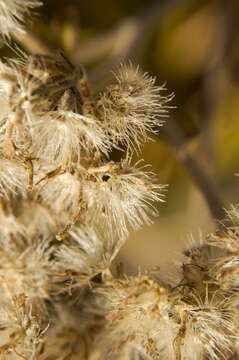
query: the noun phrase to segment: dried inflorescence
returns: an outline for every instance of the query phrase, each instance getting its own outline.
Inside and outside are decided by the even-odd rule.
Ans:
[[[116,78],[117,84],[110,87],[97,97],[92,97],[90,89],[84,70],[71,64],[63,53],[57,58],[40,55],[33,55],[20,61],[12,60],[7,63],[1,63],[0,82],[3,110],[0,121],[0,184],[1,220],[3,227],[0,234],[0,251],[3,262],[0,268],[0,281],[8,299],[1,302],[3,317],[12,319],[8,326],[2,320],[1,325],[7,332],[16,325],[19,330],[2,342],[2,355],[18,354],[23,357],[32,358],[39,352],[45,354],[46,347],[41,345],[42,335],[49,332],[39,324],[48,314],[49,308],[54,314],[52,321],[44,325],[50,332],[52,339],[59,339],[55,332],[63,326],[59,313],[60,304],[65,296],[74,298],[85,307],[82,297],[85,292],[92,293],[89,284],[111,277],[109,268],[128,235],[129,226],[136,229],[144,223],[150,223],[150,218],[157,213],[153,204],[162,199],[161,191],[164,187],[154,183],[154,176],[140,164],[132,164],[133,143],[138,149],[141,142],[146,140],[148,130],[154,132],[161,123],[159,117],[166,109],[165,104],[168,98],[161,95],[161,88],[154,85],[155,80],[131,67],[122,66]],[[126,145],[126,156],[117,162],[110,160],[110,154],[114,148],[119,149]],[[45,304],[46,312],[32,319],[32,312],[35,302]],[[87,311],[88,327],[102,326],[102,315],[90,325],[89,316],[92,310]],[[18,318],[17,312],[24,306],[24,325]],[[33,319],[37,334],[30,331]],[[17,304],[20,296],[24,301],[19,309]],[[103,295],[94,295],[97,301]],[[71,324],[67,323],[65,328],[70,328]]]
[[[105,278],[101,284],[95,284],[96,293],[103,294],[106,299],[105,305],[107,322],[103,330],[96,335],[91,357],[95,360],[102,359],[131,359],[133,354],[133,358],[154,359],[194,360],[215,359],[237,359],[238,337],[238,303],[239,289],[238,284],[239,214],[237,208],[232,208],[228,213],[228,219],[221,225],[222,230],[210,235],[203,241],[190,247],[183,255],[177,278],[167,284],[156,277],[154,272],[147,274],[131,277],[119,273],[116,278]]]
[[[136,276],[126,276],[115,259],[128,234],[129,228],[137,229],[157,214],[155,203],[162,200],[163,186],[157,185],[154,175],[140,163],[132,163],[133,151],[139,152],[142,143],[162,125],[162,117],[167,111],[167,102],[172,96],[162,96],[163,87],[155,86],[155,80],[132,66],[122,65],[115,76],[115,83],[94,98],[82,66],[74,66],[62,52],[58,57],[34,55],[0,64],[0,91],[1,95],[0,134],[0,283],[1,290],[0,309],[0,359],[56,360],[128,360],[151,359],[196,360],[237,358],[239,289],[238,275],[239,253],[239,213],[237,207],[228,212],[229,224],[224,223],[224,231],[211,235],[200,245],[191,246],[183,255],[177,278],[167,282],[157,278],[154,272]],[[37,5],[36,1],[0,0],[0,19],[5,16],[7,28],[0,20],[0,31],[6,38],[29,7]],[[112,161],[111,154],[114,149],[125,150],[126,155],[117,161]]]
[[[137,351],[144,359],[173,359],[178,360],[215,359],[228,358],[233,350],[236,336],[237,306],[233,305],[235,294],[223,290],[216,281],[209,277],[210,269],[204,271],[207,273],[207,280],[202,280],[193,284],[187,283],[184,275],[176,287],[164,284],[150,275],[109,280],[102,285],[97,287],[97,291],[105,295],[108,303],[107,323],[104,330],[97,336],[94,344],[93,359],[109,358],[114,359],[130,359],[132,351]],[[190,261],[192,267],[197,265]]]
[[[97,103],[97,112],[103,120],[104,127],[106,128],[115,143],[123,143],[130,151],[136,147],[140,148],[142,140],[148,139],[148,131],[153,132],[158,130],[158,126],[162,124],[158,116],[164,116],[167,111],[165,104],[171,97],[162,98],[159,102],[158,95],[159,91],[165,90],[163,86],[159,88],[154,86],[155,80],[147,74],[142,75],[139,70],[129,66],[122,65],[116,76],[117,84],[107,88]]]

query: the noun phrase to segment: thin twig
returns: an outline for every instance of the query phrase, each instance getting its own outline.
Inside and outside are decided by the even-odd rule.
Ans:
[[[118,26],[99,38],[98,41],[105,36],[106,41],[103,41],[101,51],[105,51],[109,52],[109,58],[105,61],[94,68],[89,74],[89,78],[94,88],[98,89],[110,81],[110,72],[116,68],[121,63],[130,59],[134,63],[142,51],[146,40],[152,32],[155,27],[166,14],[168,12],[177,7],[180,2],[179,0],[164,0],[162,1],[157,1],[147,9],[138,15],[123,20]],[[97,46],[101,46],[99,41]],[[97,43],[97,39],[95,39],[95,44]],[[101,54],[99,50],[98,55]]]
[[[175,155],[179,161],[185,168],[192,179],[197,186],[204,197],[207,203],[213,217],[218,220],[223,220],[225,217],[224,204],[219,195],[215,185],[211,179],[195,158],[191,155],[187,148],[186,139],[181,129],[174,119],[170,118],[161,130],[160,133],[165,141],[172,146],[175,152]]]
[[[28,30],[29,31],[25,31],[19,34],[17,32],[14,34],[15,40],[19,43],[31,54],[41,54],[48,55],[52,54],[52,51],[48,48],[46,44],[36,36]]]
[[[226,7],[226,5],[224,0],[215,1],[214,7],[215,21],[213,35],[206,59],[203,73],[202,84],[200,91],[199,98],[200,101],[198,111],[200,119],[200,126],[199,151],[200,157],[203,162],[206,169],[213,174],[213,167],[214,162],[212,138],[212,118],[214,113],[226,90],[230,76],[229,74],[232,63],[231,51],[236,43],[235,35],[236,17],[236,5],[237,1],[232,0]]]

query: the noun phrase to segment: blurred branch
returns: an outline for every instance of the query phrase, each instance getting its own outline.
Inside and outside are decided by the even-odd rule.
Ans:
[[[67,18],[70,19],[70,20],[67,25],[63,31],[62,40],[63,45],[63,49],[69,56],[69,57],[73,59],[76,52],[78,52],[79,45],[80,31],[80,22],[79,17],[73,5],[66,7],[67,13]]]
[[[174,120],[169,121],[164,130],[165,137],[176,151],[176,155],[179,160],[184,166],[204,196],[208,204],[210,211],[215,219],[221,220],[225,218],[224,206],[212,177],[213,173],[213,152],[211,130],[212,132],[212,116],[219,102],[223,95],[230,77],[230,71],[233,61],[232,51],[235,40],[235,34],[236,10],[237,2],[233,0],[227,6],[224,0],[215,1],[215,8],[216,20],[212,42],[207,56],[206,65],[204,69],[202,85],[200,93],[200,97],[199,112],[201,129],[198,155],[198,159],[193,158],[187,150],[186,145],[186,140],[181,129]]]
[[[235,35],[236,37],[235,29],[237,18],[237,13],[238,1],[231,0],[229,4],[225,4],[224,0],[218,0],[214,2],[215,25],[213,37],[207,56],[205,64],[202,82],[202,85],[199,96],[200,101],[199,106],[200,126],[201,130],[200,133],[199,154],[204,167],[210,172],[213,173],[214,162],[212,138],[212,117],[218,104],[222,97],[228,84],[230,75],[229,76],[230,70],[233,60],[232,50],[236,42]]]
[[[230,77],[231,67],[234,60],[234,54],[233,49],[235,48],[234,44],[237,43],[237,34],[235,31],[237,21],[238,1],[232,0],[226,5],[224,0],[220,0],[215,2],[216,8],[215,10],[216,14],[216,22],[214,30],[214,34],[210,48],[208,53],[203,75],[202,96],[200,106],[203,124],[207,120],[204,120],[210,118],[215,106],[216,106],[223,93]]]
[[[130,51],[133,45],[142,46],[142,43],[138,44],[135,44],[136,38],[138,38],[145,35],[145,31],[150,30],[161,15],[161,12],[166,5],[166,1],[159,1],[161,2],[156,2],[150,7],[134,17],[124,18],[117,26],[102,34],[98,35],[94,38],[88,41],[87,43],[80,46],[74,57],[75,62],[80,62],[87,63],[94,62],[105,56],[109,56],[113,57],[120,56],[129,55],[129,49]],[[173,4],[173,1],[169,2]]]
[[[76,63],[87,59],[88,62],[97,60],[97,57],[108,56],[107,60],[93,68],[89,75],[90,81],[96,89],[101,87],[109,81],[110,72],[121,63],[129,59],[135,62],[142,50],[146,40],[160,20],[163,17],[176,6],[181,2],[178,0],[163,0],[161,1],[157,1],[151,6],[138,15],[123,20],[118,26],[107,33],[99,36],[83,47],[79,48],[78,54],[73,59]]]
[[[46,46],[47,45],[32,33],[28,30],[22,33],[15,33],[15,40],[23,46],[30,54],[34,54],[38,53],[47,55],[46,54],[50,55],[53,52]]]
[[[168,120],[160,132],[164,140],[174,149],[175,155],[180,163],[184,166],[188,173],[191,177],[193,181],[197,186],[204,197],[207,203],[212,215],[214,219],[219,220],[223,220],[225,217],[224,204],[219,195],[215,185],[196,159],[189,153],[186,143],[187,141],[181,129],[177,123],[177,122],[172,119]]]
[[[218,220],[223,220],[225,217],[224,204],[220,196],[212,177],[213,171],[213,150],[211,140],[211,121],[214,111],[223,95],[230,77],[230,70],[234,60],[232,54],[233,44],[236,43],[235,34],[236,12],[237,1],[232,0],[230,4],[225,4],[225,0],[219,0],[214,3],[215,8],[214,11],[216,18],[214,34],[205,65],[200,92],[200,97],[199,112],[201,129],[198,155],[197,159],[192,156],[187,149],[187,141],[181,128],[175,120],[170,119],[161,131],[164,139],[170,144],[175,151],[176,156],[183,165],[193,180],[200,190],[206,201],[213,217]]]

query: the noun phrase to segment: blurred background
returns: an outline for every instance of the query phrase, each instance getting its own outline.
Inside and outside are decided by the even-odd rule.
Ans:
[[[87,70],[94,92],[99,91],[112,80],[112,72],[121,63],[130,61],[157,78],[157,84],[166,83],[168,94],[174,93],[175,97],[170,103],[169,115],[159,133],[148,143],[143,146],[141,157],[151,165],[161,184],[168,184],[168,188],[165,192],[165,202],[158,204],[159,216],[152,225],[132,233],[119,256],[131,271],[137,271],[139,264],[141,270],[149,269],[159,264],[162,275],[170,272],[170,265],[181,249],[185,249],[193,237],[197,242],[207,233],[213,231],[217,225],[213,219],[221,220],[226,216],[223,209],[239,203],[239,178],[235,175],[239,170],[239,0],[116,0],[47,0],[31,22],[25,35],[15,39],[20,50],[29,53],[56,54],[61,49],[74,64],[83,64]],[[12,56],[11,50],[1,43],[0,56]]]

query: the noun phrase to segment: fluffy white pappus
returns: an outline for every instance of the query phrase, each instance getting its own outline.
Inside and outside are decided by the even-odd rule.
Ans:
[[[112,239],[104,238],[103,236],[99,236],[93,228],[80,226],[73,226],[69,232],[70,238],[71,240],[70,245],[61,245],[55,254],[55,269],[57,270],[58,276],[65,278],[69,280],[69,275],[73,274],[71,288],[80,286],[84,284],[89,284],[90,279],[108,269],[112,261],[118,252],[122,244],[122,241],[112,241]],[[65,290],[61,283],[60,289],[61,291]]]
[[[239,204],[237,205],[231,205],[229,209],[227,210],[225,210],[227,216],[224,222],[225,228],[225,230],[228,226],[226,226],[227,224],[227,220],[229,220],[230,226],[228,227],[232,227],[233,229],[237,229],[239,232],[238,227],[239,229]]]
[[[89,350],[88,348],[89,346],[88,342],[87,335],[74,330],[70,327],[65,327],[67,326],[61,324],[61,326],[56,326],[47,333],[47,337],[44,339],[44,343],[41,344],[37,355],[39,360],[53,360],[57,359],[72,360],[85,359],[85,354],[87,354]]]
[[[221,229],[220,233],[218,230],[215,234],[212,234],[208,235],[207,239],[207,243],[211,246],[223,249],[226,253],[229,252],[238,252],[239,250],[239,207],[237,206],[231,206],[231,208],[230,209],[225,211],[227,216],[226,216],[225,220],[221,222]]]
[[[237,290],[239,286],[239,257],[238,253],[239,249],[239,215],[237,207],[232,207],[227,213],[227,218],[223,224],[224,228],[221,232],[217,232],[208,236],[207,239],[207,244],[221,252],[216,261],[214,266],[211,270],[211,277],[217,280],[222,288],[225,290]],[[227,222],[229,219],[229,224],[227,227]]]
[[[10,92],[11,92],[12,88],[16,83],[16,77],[14,72],[12,68],[9,63],[3,63],[1,60],[0,63],[0,87],[1,95],[2,95],[9,96]],[[1,97],[1,103],[2,101],[2,96]]]
[[[54,238],[57,231],[56,220],[54,220],[54,214],[51,214],[49,210],[42,205],[33,201],[26,200],[22,202],[21,213],[18,220],[27,231],[27,237],[29,246],[30,245],[40,242],[45,238],[49,239],[49,241]]]
[[[20,194],[23,196],[27,195],[26,194],[27,184],[27,178],[26,171],[23,165],[22,165],[18,162],[13,160],[1,159],[0,160],[0,197],[4,197],[4,198],[8,199],[12,196],[14,196]]]
[[[122,244],[122,241],[115,241],[101,234],[98,234],[94,228],[86,226],[80,225],[82,226],[73,226],[69,232],[69,234],[75,242],[79,248],[83,251],[86,256],[86,261],[89,261],[88,265],[98,264],[101,268],[101,270],[107,268],[110,264],[117,254]]]
[[[228,253],[223,256],[219,259],[215,265],[211,270],[210,274],[213,278],[217,280],[220,285],[221,288],[228,291],[237,290],[238,290],[239,286],[239,259],[238,252],[233,253],[232,251],[232,253]]]
[[[2,99],[5,103],[3,107],[3,112],[1,113],[0,124],[0,144],[2,151],[7,158],[12,158],[13,155],[18,152],[27,154],[28,151],[32,143],[32,139],[29,130],[29,124],[33,121],[33,117],[31,99],[32,88],[31,83],[27,80],[28,76],[23,69],[23,64],[19,61],[12,60],[7,65],[3,63],[0,67],[0,92],[2,95]]]
[[[0,352],[1,357],[4,356],[3,358],[13,360],[17,358],[28,359],[35,359],[37,346],[42,339],[49,326],[48,318],[49,316],[44,302],[37,298],[33,299],[29,299],[23,294],[15,295],[11,294],[9,299],[4,298],[6,297],[1,298],[0,311],[0,327],[1,331]]]
[[[24,293],[29,298],[48,298],[50,289],[49,280],[49,276],[51,267],[50,260],[52,250],[49,246],[47,240],[42,240],[41,244],[38,244],[30,246],[26,246],[24,250],[20,249],[11,249],[2,247],[0,250],[1,258],[5,260],[0,264],[0,278],[6,281],[11,292],[15,294],[19,294]]]
[[[1,136],[5,129],[6,119],[9,113],[9,107],[7,94],[0,88],[0,104],[1,108],[0,121],[0,135],[1,133]],[[0,86],[1,88],[1,83]]]
[[[39,92],[39,88],[44,85],[42,85],[43,79],[39,79],[32,74],[28,69],[31,62],[32,56],[27,59],[15,60],[9,60],[7,65],[3,68],[1,74],[2,82],[2,86],[8,99],[9,109],[11,116],[13,116],[12,113],[16,112],[21,113],[22,117],[22,123],[29,126],[35,121],[35,115],[48,109],[48,104],[49,100],[45,93],[43,97]]]
[[[109,133],[112,143],[116,145],[120,143],[124,144],[130,149],[135,151],[135,146],[139,149],[141,142],[147,140],[149,132],[158,132],[158,128],[162,125],[161,117],[167,115],[167,108],[166,104],[173,96],[162,96],[162,91],[165,90],[164,86],[155,86],[155,79],[146,74],[141,74],[138,68],[135,69],[124,65],[123,64],[116,75],[117,85],[113,85],[104,92],[98,102],[99,112],[103,119],[103,124],[107,133]]]
[[[43,205],[47,206],[50,210],[55,216],[56,221],[63,226],[65,226],[82,206],[82,187],[81,183],[77,177],[67,172],[63,173],[57,174],[55,176],[47,178],[41,182],[36,186],[36,190],[38,197]]]
[[[231,354],[235,338],[235,329],[233,315],[230,306],[230,299],[219,300],[216,296],[209,301],[206,294],[206,298],[205,300],[195,297],[195,299],[198,304],[193,307],[193,306],[186,305],[182,313],[182,326],[174,343],[178,345],[178,351],[181,352],[181,358],[191,360],[201,360],[205,356],[211,359],[220,360],[218,359],[227,358]],[[191,350],[195,348],[195,352]]]
[[[57,110],[40,115],[32,125],[31,130],[33,141],[32,151],[35,155],[51,164],[53,163],[57,166],[61,165],[64,168],[70,168],[79,162],[82,154],[85,155],[91,155],[95,150],[103,153],[107,153],[107,144],[106,137],[102,129],[97,123],[95,119],[91,118],[69,111]]]
[[[135,167],[129,165],[129,160],[125,159],[120,163],[115,163],[111,162],[105,165],[100,166],[96,168],[89,168],[88,170],[93,176],[93,180],[83,183],[83,199],[87,205],[86,222],[97,227],[103,231],[108,231],[109,237],[114,237],[116,235],[120,238],[125,238],[128,234],[128,225],[135,229],[139,228],[143,223],[150,224],[151,222],[150,217],[158,214],[153,204],[159,201],[163,201],[162,191],[164,186],[153,184],[153,174],[150,172],[144,172],[142,168],[137,168],[137,163]]]
[[[27,59],[18,60],[14,59],[8,60],[7,64],[0,63],[0,90],[3,95],[6,102],[5,107],[8,113],[5,112],[2,122],[6,120],[0,128],[4,129],[3,125],[11,123],[15,126],[21,124],[22,126],[21,132],[29,132],[29,127],[36,121],[35,116],[40,113],[42,115],[43,112],[49,112],[49,104],[51,101],[44,82],[50,75],[46,72],[35,74],[31,69],[32,64],[34,61],[34,56],[31,56]],[[39,120],[39,115],[37,119]]]
[[[18,221],[15,217],[10,214],[5,214],[1,211],[0,218],[0,247],[3,247],[7,252],[9,249],[10,253],[14,249],[24,249],[25,243],[26,245],[25,240],[27,236],[27,232],[25,227],[20,223]]]
[[[0,0],[0,32],[2,36],[5,40],[9,40],[12,35],[18,33],[22,33],[24,30],[24,24],[25,16],[29,14],[31,9],[41,6],[41,2],[32,0]]]
[[[147,357],[169,359],[173,359],[173,339],[176,333],[177,325],[170,318],[170,304],[168,301],[168,291],[155,280],[146,275],[142,276],[125,279],[113,280],[108,282],[105,287],[101,287],[99,291],[103,293],[109,301],[109,312],[107,316],[108,322],[102,334],[100,334],[95,343],[97,352],[97,344],[100,344],[101,351],[99,351],[99,357],[92,358],[100,359],[104,358],[115,359],[116,354],[120,356],[123,352],[125,356],[121,359],[128,359],[127,353],[131,352],[132,347],[137,348]]]
[[[24,108],[30,106],[33,113],[42,115],[43,111],[46,113],[57,110],[55,109],[74,112],[78,114],[85,114],[83,108],[85,104],[82,104],[83,101],[80,89],[78,87],[78,83],[83,75],[83,70],[79,67],[73,65],[63,54],[59,57],[36,54],[28,57],[26,61],[21,64],[21,67],[17,66],[18,82],[22,92],[26,95],[24,101]]]

